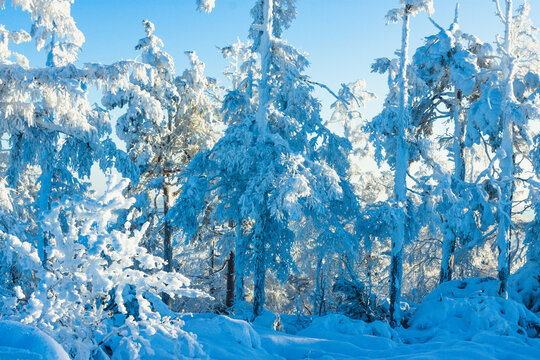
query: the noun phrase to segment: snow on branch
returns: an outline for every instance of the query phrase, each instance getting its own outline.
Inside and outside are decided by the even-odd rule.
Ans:
[[[212,11],[215,6],[215,0],[197,0],[197,6],[199,11],[209,13]]]
[[[433,0],[401,0],[403,7],[390,10],[386,15],[387,23],[397,23],[403,18],[405,14],[411,15],[413,16],[422,11],[424,11],[431,15],[434,13]]]

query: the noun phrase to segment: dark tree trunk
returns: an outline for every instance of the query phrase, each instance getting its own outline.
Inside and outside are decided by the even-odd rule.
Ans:
[[[265,247],[263,235],[263,228],[262,224],[256,224],[254,247],[254,287],[253,310],[253,320],[263,313],[265,300],[265,277],[266,273],[265,260]]]
[[[166,218],[164,224],[164,241],[163,245],[164,251],[164,261],[165,259],[164,270],[167,272],[173,272],[173,262],[172,239],[172,233],[171,228]],[[165,219],[169,209],[171,193],[170,195],[170,188],[164,183],[163,190],[163,208],[164,217]],[[172,304],[172,298],[167,294],[163,292],[162,297],[163,302],[171,308]]]
[[[227,289],[226,296],[225,306],[226,306],[228,312],[230,313],[234,305],[235,299],[235,255],[232,250],[229,255],[228,263],[227,267],[226,288]]]

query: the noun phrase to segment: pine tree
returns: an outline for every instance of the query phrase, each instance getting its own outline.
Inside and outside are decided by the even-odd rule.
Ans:
[[[146,34],[138,43],[135,49],[141,51],[141,64],[134,64],[130,79],[130,91],[108,93],[104,101],[109,109],[127,104],[126,111],[117,121],[117,133],[120,139],[125,140],[130,158],[138,167],[141,181],[130,189],[130,194],[135,195],[138,201],[134,209],[139,225],[149,221],[155,225],[148,232],[149,241],[162,229],[163,237],[162,248],[166,271],[172,272],[174,268],[173,259],[173,229],[168,221],[164,220],[174,200],[174,194],[181,180],[180,174],[197,152],[207,149],[214,143],[217,136],[216,128],[220,121],[217,109],[217,83],[204,75],[204,64],[199,60],[194,52],[187,52],[191,67],[180,76],[175,75],[174,62],[171,56],[162,50],[163,42],[154,34],[155,28],[151,22],[144,20],[143,24]],[[155,248],[150,242],[149,247]]]
[[[386,153],[394,170],[394,193],[393,230],[391,244],[390,292],[390,321],[393,326],[399,325],[399,307],[402,283],[403,261],[403,246],[407,241],[407,218],[412,215],[407,213],[410,201],[407,194],[407,173],[411,156],[407,137],[409,125],[410,111],[408,75],[408,56],[410,25],[410,17],[421,11],[433,12],[432,0],[418,1],[401,0],[403,7],[389,11],[386,18],[390,22],[402,21],[402,36],[401,47],[397,73],[395,75],[395,83],[388,82],[392,90],[387,98],[383,112],[369,124],[376,134],[382,134],[388,129],[389,133],[382,136],[393,136],[385,139],[378,139],[379,145],[375,147],[380,151],[382,142]],[[374,66],[373,71],[385,72],[390,68],[391,62],[387,59],[379,59]]]
[[[235,259],[242,265],[249,260],[254,276],[253,317],[262,314],[265,299],[265,277],[268,268],[276,270],[283,278],[292,266],[290,251],[295,236],[288,225],[305,217],[321,219],[321,227],[327,227],[327,232],[338,232],[335,228],[342,228],[339,217],[338,202],[345,213],[348,205],[354,205],[355,199],[346,180],[348,141],[332,134],[322,123],[319,113],[320,104],[310,95],[312,88],[301,73],[308,64],[304,56],[279,38],[295,17],[294,1],[259,0],[252,11],[254,21],[250,35],[260,63],[260,80],[251,71],[246,72],[240,89],[228,92],[224,104],[224,119],[229,125],[224,135],[209,152],[197,156],[188,167],[190,178],[184,187],[175,208],[175,219],[189,237],[198,229],[197,218],[209,204],[205,199],[215,198],[217,202],[212,218],[221,224],[233,220],[237,228]],[[336,211],[333,216],[329,209],[331,205]],[[184,209],[194,209],[190,214]]]
[[[121,170],[127,167],[118,160],[122,155],[110,139],[111,129],[107,112],[92,106],[88,100],[88,86],[117,88],[128,64],[122,62],[108,66],[89,64],[79,69],[73,65],[84,39],[70,15],[70,4],[63,1],[14,1],[12,5],[21,6],[23,10],[29,12],[34,20],[32,34],[38,49],[45,47],[48,52],[46,68],[25,68],[4,59],[0,71],[3,101],[0,113],[3,121],[1,132],[9,137],[10,145],[6,173],[9,185],[21,194],[28,194],[26,206],[31,205],[31,211],[26,212],[24,221],[29,224],[28,233],[37,244],[43,264],[47,266],[48,235],[42,231],[41,220],[52,204],[63,196],[71,196],[84,193],[89,185],[85,180],[90,174],[91,166],[98,161],[104,170],[116,163]],[[7,37],[18,41],[29,38],[23,33],[9,33]],[[24,66],[28,65],[21,56],[12,53]],[[33,194],[30,190],[36,183],[39,187]],[[11,55],[4,50],[2,57]]]
[[[505,0],[504,14],[498,1],[494,1],[498,16],[504,26],[504,35],[497,43],[498,60],[481,89],[479,99],[474,103],[469,112],[470,121],[467,130],[467,140],[471,143],[487,143],[494,154],[488,169],[484,174],[487,183],[493,190],[492,198],[496,212],[497,232],[499,294],[506,298],[508,289],[508,278],[510,274],[510,245],[513,213],[516,209],[514,205],[519,201],[515,196],[517,187],[528,181],[521,180],[519,175],[523,170],[518,164],[518,156],[525,160],[529,158],[528,149],[531,143],[529,120],[538,117],[539,109],[535,102],[538,92],[538,57],[540,47],[534,35],[535,30],[527,16],[529,8],[527,3],[520,7],[515,15],[513,11],[513,0]]]
[[[452,172],[446,171],[444,165],[431,158],[430,152],[423,150],[421,156],[432,169],[433,173],[428,180],[432,185],[424,185],[425,190],[435,197],[436,206],[433,220],[438,226],[443,239],[440,275],[440,283],[451,280],[454,266],[454,252],[461,246],[483,243],[483,232],[494,223],[486,221],[480,224],[476,221],[477,217],[488,219],[482,212],[491,212],[491,208],[476,183],[466,182],[466,155],[472,151],[465,146],[465,134],[467,115],[470,105],[476,101],[482,82],[480,72],[490,68],[491,47],[479,41],[476,37],[464,33],[460,30],[458,22],[458,7],[456,7],[455,19],[447,31],[433,22],[439,30],[438,34],[426,38],[426,44],[416,50],[412,65],[417,77],[424,82],[426,90],[412,111],[412,123],[421,139],[429,139],[434,135],[443,137],[440,143],[448,152],[453,165]],[[451,123],[453,128],[452,136],[434,134],[435,127],[443,122]]]

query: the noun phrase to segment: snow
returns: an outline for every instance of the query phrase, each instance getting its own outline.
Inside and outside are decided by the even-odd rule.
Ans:
[[[214,9],[215,5],[215,0],[197,0],[197,2],[198,10],[202,12],[210,12]]]
[[[70,360],[69,356],[60,345],[49,336],[38,329],[19,323],[12,321],[0,321],[0,359],[4,360],[12,359],[55,360]]]
[[[146,336],[150,346],[137,354],[143,359],[319,359],[323,360],[356,359],[537,359],[540,351],[540,339],[528,337],[515,331],[518,316],[533,316],[538,322],[538,317],[513,300],[506,300],[491,295],[497,291],[496,280],[475,278],[466,282],[451,281],[438,288],[420,304],[410,320],[411,327],[393,329],[385,322],[377,321],[370,323],[351,319],[341,314],[331,314],[321,317],[313,317],[286,315],[281,318],[267,311],[254,323],[223,315],[209,314],[189,314],[181,316],[185,333],[183,342],[160,333]],[[61,360],[70,358],[61,346],[40,330],[13,321],[0,321],[0,359],[50,359]],[[132,343],[119,342],[112,359],[124,360],[133,359]],[[274,330],[274,326],[283,319],[284,328],[293,329],[292,323],[296,322],[301,330],[294,334]],[[499,313],[502,308],[507,309],[507,315]]]
[[[202,347],[202,351],[192,346],[178,346],[164,336],[153,336],[149,337],[153,353],[139,353],[142,359],[251,359],[437,359],[445,358],[475,359],[537,359],[540,349],[540,340],[516,336],[505,336],[495,331],[484,332],[480,331],[467,340],[443,331],[436,339],[407,345],[404,340],[410,341],[412,333],[419,334],[422,330],[404,329],[392,330],[386,323],[376,322],[369,324],[362,321],[349,319],[343,315],[333,314],[314,319],[311,325],[295,335],[276,331],[267,327],[221,315],[209,314],[183,315],[184,330],[195,333],[198,342]],[[58,360],[69,359],[67,353],[51,338],[39,330],[11,321],[0,321],[0,359],[45,359]],[[120,346],[113,359],[131,359],[129,348]],[[472,333],[478,330],[476,322],[467,330]],[[444,315],[451,315],[438,307],[433,309]],[[453,323],[448,326],[458,330],[466,330]],[[421,320],[426,321],[426,316],[423,311],[419,316]],[[430,333],[437,330],[432,327],[423,332]],[[425,305],[431,308],[434,301],[430,300]],[[468,314],[477,317],[483,314]],[[432,326],[436,323],[431,321],[428,325]],[[174,354],[169,350],[174,348]]]
[[[485,331],[480,331],[491,319],[481,320],[485,313],[468,313],[466,317],[477,319],[469,324],[456,317],[452,311],[440,311],[452,307],[453,302],[444,299],[442,307],[429,300],[424,305],[430,314],[439,313],[440,317],[426,315],[426,310],[419,312],[415,324],[422,322],[426,329],[419,329],[414,326],[408,329],[400,328],[394,331],[384,322],[367,323],[359,320],[353,320],[338,314],[332,314],[314,319],[310,326],[300,331],[295,335],[277,331],[270,328],[225,316],[209,314],[184,315],[185,330],[196,333],[198,341],[210,359],[337,359],[476,359],[537,359],[540,349],[540,339],[534,339],[523,336],[505,336],[503,329],[495,327]],[[447,321],[453,319],[438,335],[427,340],[429,336],[438,332],[439,326],[444,324],[438,320]],[[486,303],[485,312],[493,312],[494,303]],[[459,334],[471,333],[470,339]]]
[[[443,283],[427,296],[420,305],[411,304],[407,327],[391,328],[386,322],[376,321],[370,323],[352,319],[340,314],[330,314],[323,317],[287,315],[278,316],[266,310],[254,323],[227,316],[212,314],[193,314],[182,316],[185,331],[194,333],[205,354],[211,359],[328,359],[533,359],[537,359],[540,352],[540,318],[518,301],[518,291],[510,292],[515,299],[504,299],[497,295],[498,285],[494,278],[472,278],[465,281],[456,280]],[[511,277],[510,284],[519,284],[525,275],[519,273]],[[534,268],[524,272],[530,276]]]

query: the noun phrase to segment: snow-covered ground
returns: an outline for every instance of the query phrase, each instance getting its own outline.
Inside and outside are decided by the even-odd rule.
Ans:
[[[455,335],[445,334],[424,342],[409,344],[403,342],[422,333],[407,329],[392,330],[385,323],[379,322],[368,324],[336,314],[315,319],[311,325],[295,334],[290,334],[273,330],[263,325],[251,324],[245,321],[214,314],[199,314],[184,317],[186,330],[195,333],[205,354],[191,354],[183,349],[155,348],[154,356],[146,355],[144,359],[185,359],[190,358],[213,359],[262,359],[416,359],[538,359],[540,354],[540,339],[533,339],[521,336],[506,336],[487,331],[480,331],[467,340]],[[0,328],[0,360],[68,359],[67,354],[50,338],[38,330],[24,327],[11,323],[7,327],[4,322]],[[425,333],[437,332],[437,329],[426,329]],[[115,358],[124,359],[121,353]],[[171,354],[171,350],[177,354]]]
[[[159,333],[147,334],[149,348],[138,353],[138,358],[151,360],[196,359],[213,359],[217,360],[236,359],[325,359],[507,359],[511,360],[540,359],[540,319],[537,314],[528,310],[520,300],[530,291],[525,287],[517,287],[519,277],[529,276],[531,272],[523,272],[513,277],[514,291],[508,300],[497,297],[497,283],[494,279],[474,278],[463,281],[454,280],[441,285],[431,293],[417,307],[413,304],[404,314],[407,326],[393,329],[384,321],[367,322],[352,319],[340,314],[331,314],[321,317],[286,315],[277,316],[268,311],[251,323],[237,318],[214,314],[183,314],[183,331],[174,339]],[[0,325],[0,359],[68,359],[69,357],[55,341],[41,331],[15,322],[3,321]],[[131,351],[117,346],[111,360],[130,360],[134,358]],[[166,309],[161,309],[173,318],[178,316]]]
[[[40,330],[12,321],[0,321],[0,360],[69,360],[69,356],[60,345],[49,336]]]
[[[268,312],[254,323],[214,314],[200,314],[184,316],[185,330],[195,334],[204,351],[210,359],[425,359],[540,359],[540,320],[537,314],[532,313],[522,304],[511,299],[505,300],[496,295],[497,281],[477,278],[464,281],[452,281],[437,288],[417,307],[409,311],[408,328],[391,329],[385,322],[377,321],[370,323],[351,319],[337,313],[311,319],[305,317],[283,316],[276,322],[274,315]],[[282,331],[274,331],[277,326]]]
[[[538,359],[540,355],[540,339],[534,339],[499,335],[488,331],[477,333],[469,341],[449,335],[438,337],[429,341],[407,345],[403,340],[411,337],[412,333],[404,329],[393,332],[381,323],[374,326],[367,325],[363,322],[349,319],[341,315],[333,314],[315,320],[311,326],[294,335],[276,331],[224,316],[210,315],[195,316],[191,319],[186,319],[186,330],[194,332],[205,353],[212,359],[388,359]]]

